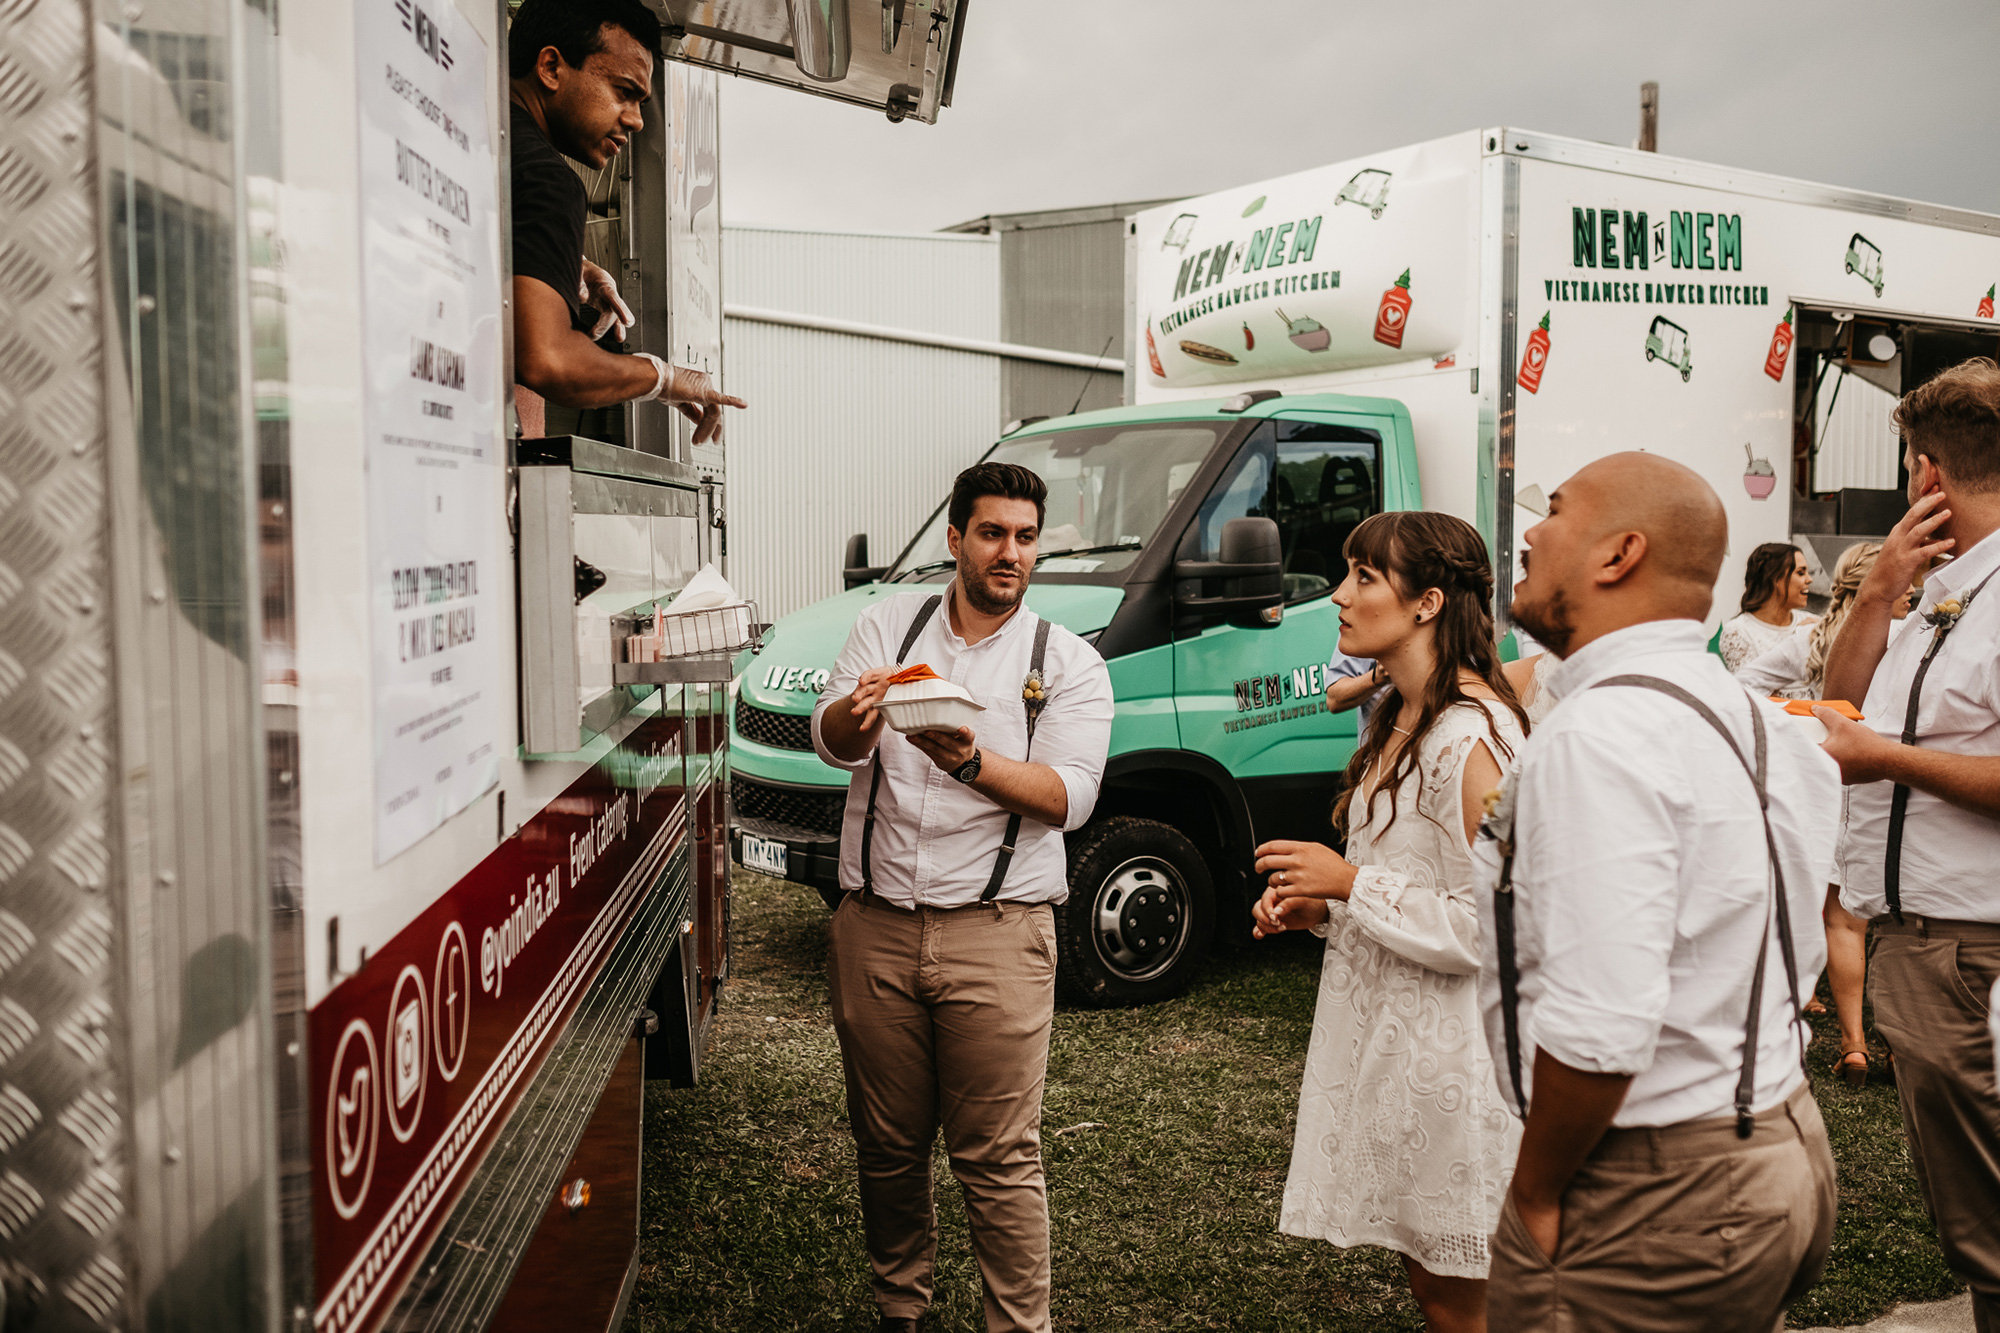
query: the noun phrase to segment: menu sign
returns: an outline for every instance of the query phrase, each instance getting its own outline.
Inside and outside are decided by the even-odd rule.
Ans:
[[[380,865],[414,844],[495,784],[503,712],[498,603],[502,492],[496,401],[502,317],[497,218],[497,159],[491,124],[487,46],[449,0],[366,0],[356,5],[365,439],[368,509],[375,858]]]

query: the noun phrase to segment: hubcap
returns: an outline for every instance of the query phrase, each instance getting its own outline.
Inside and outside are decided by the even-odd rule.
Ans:
[[[1146,981],[1167,972],[1185,951],[1190,931],[1189,896],[1183,879],[1167,861],[1152,857],[1137,857],[1120,864],[1097,886],[1093,901],[1093,944],[1102,963],[1121,978],[1132,981]]]

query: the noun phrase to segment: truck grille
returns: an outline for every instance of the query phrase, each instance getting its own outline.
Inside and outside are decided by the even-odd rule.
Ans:
[[[742,738],[770,747],[796,751],[812,752],[811,715],[783,714],[756,707],[739,697],[735,710],[736,731]]]
[[[806,789],[769,785],[744,776],[739,772],[732,777],[731,796],[736,815],[765,827],[767,831],[799,841],[837,841],[840,836],[847,792],[845,788]]]

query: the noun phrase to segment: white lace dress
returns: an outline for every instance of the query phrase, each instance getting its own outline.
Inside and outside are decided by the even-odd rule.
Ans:
[[[1776,646],[1788,637],[1817,622],[1818,618],[1805,610],[1793,609],[1789,626],[1775,626],[1763,621],[1750,612],[1743,612],[1722,622],[1717,647],[1725,665],[1732,673]]]
[[[1518,756],[1523,737],[1511,711],[1495,701],[1451,708],[1421,740],[1417,769],[1404,782],[1390,827],[1386,795],[1364,819],[1356,804],[1347,857],[1360,868],[1348,903],[1333,902],[1280,1226],[1282,1231],[1346,1246],[1378,1245],[1400,1252],[1440,1276],[1485,1278],[1489,1266],[1488,1239],[1495,1228],[1518,1148],[1519,1125],[1500,1100],[1478,1001],[1479,933],[1472,860],[1464,835],[1461,793],[1464,765],[1476,743],[1489,737],[1484,713],[1490,709],[1504,743]],[[1513,758],[1494,754],[1504,770]]]

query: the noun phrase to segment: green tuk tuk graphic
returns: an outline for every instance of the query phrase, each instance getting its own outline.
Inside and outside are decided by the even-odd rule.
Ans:
[[[1363,169],[1355,174],[1336,196],[1335,205],[1347,202],[1354,202],[1367,209],[1372,219],[1379,219],[1386,207],[1391,176],[1389,172],[1377,169]]]
[[[1661,360],[1671,367],[1678,369],[1684,382],[1690,378],[1692,365],[1690,340],[1686,329],[1663,316],[1656,316],[1652,321],[1645,344],[1646,360]]]
[[[1181,213],[1174,218],[1161,242],[1161,250],[1172,248],[1184,253],[1199,216],[1191,213]]]
[[[1882,254],[1879,248],[1858,232],[1851,237],[1845,256],[1845,271],[1850,274],[1858,274],[1872,286],[1875,295],[1880,298],[1884,287]]]

